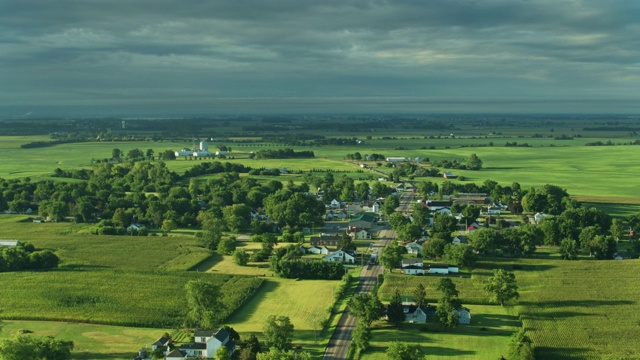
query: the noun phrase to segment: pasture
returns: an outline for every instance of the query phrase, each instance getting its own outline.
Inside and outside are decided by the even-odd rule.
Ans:
[[[633,359],[640,357],[640,351],[634,339],[640,338],[640,316],[637,311],[640,294],[640,279],[631,275],[640,271],[640,260],[608,261],[582,260],[565,262],[549,252],[556,249],[540,249],[532,259],[489,259],[480,263],[470,277],[452,277],[457,286],[463,304],[472,310],[472,320],[482,313],[474,309],[482,309],[489,302],[482,289],[493,268],[499,267],[514,271],[520,288],[520,300],[507,309],[520,320],[536,346],[537,355],[542,359],[602,359],[608,356],[612,358]],[[427,298],[432,304],[441,295],[434,289],[438,276],[421,276],[387,275],[380,292],[382,298],[389,298],[396,287],[400,288],[402,295],[409,296],[413,288],[419,283],[423,283],[427,289]]]

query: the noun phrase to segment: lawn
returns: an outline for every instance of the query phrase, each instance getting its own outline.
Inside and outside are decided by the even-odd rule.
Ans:
[[[494,360],[508,353],[508,345],[509,337],[521,326],[517,316],[510,313],[511,309],[494,306],[476,306],[471,307],[472,315],[472,323],[468,325],[461,325],[451,329],[447,329],[435,323],[421,324],[404,324],[398,329],[394,328],[383,323],[373,324],[371,347],[362,353],[360,359],[365,360],[386,360],[385,352],[392,341],[399,341],[420,344],[428,359],[435,359]]]

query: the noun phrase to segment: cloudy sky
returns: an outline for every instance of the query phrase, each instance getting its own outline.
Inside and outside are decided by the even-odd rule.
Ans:
[[[17,110],[49,106],[88,108],[149,109],[178,112],[364,112],[377,111],[400,112],[640,112],[640,0],[602,0],[588,1],[536,0],[409,0],[405,1],[295,0],[0,0],[0,108]]]

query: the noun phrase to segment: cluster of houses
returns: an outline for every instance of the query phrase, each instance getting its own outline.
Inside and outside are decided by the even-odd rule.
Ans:
[[[223,328],[218,330],[197,330],[194,334],[193,342],[184,344],[174,347],[171,338],[165,337],[161,337],[151,345],[151,351],[153,355],[159,348],[166,360],[179,360],[201,358],[213,358],[217,350],[221,347],[226,347],[230,355],[234,355],[235,351],[236,343],[230,339],[230,335],[228,331]],[[139,351],[136,360],[143,360],[152,359],[151,354],[147,353],[146,348]]]

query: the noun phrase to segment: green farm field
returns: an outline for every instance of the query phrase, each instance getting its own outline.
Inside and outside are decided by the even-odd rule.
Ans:
[[[335,146],[309,147],[293,147],[298,150],[312,150],[317,154],[315,159],[250,160],[246,158],[249,152],[264,148],[248,145],[236,147],[232,155],[238,158],[228,160],[257,168],[286,168],[293,171],[315,169],[347,172],[351,177],[376,179],[380,174],[361,169],[355,164],[344,160],[346,154],[358,151],[362,154],[373,153],[382,153],[387,156],[421,157],[432,160],[463,160],[475,152],[483,161],[485,167],[480,171],[453,171],[458,175],[464,176],[466,180],[481,183],[488,178],[506,186],[518,181],[525,188],[553,184],[567,189],[570,194],[579,198],[604,203],[640,203],[640,198],[635,187],[635,179],[640,170],[640,166],[633,161],[637,156],[638,146],[617,146],[587,147],[573,141],[554,141],[568,146],[517,148],[500,146],[471,148],[462,146],[462,139],[445,139],[451,148],[419,149],[426,145],[423,139],[404,139],[400,140],[374,140],[359,147]],[[112,149],[117,147],[125,152],[136,147],[144,150],[151,148],[157,152],[168,149],[176,149],[191,145],[184,142],[109,142],[64,144],[38,149],[17,149],[18,137],[9,137],[6,142],[3,136],[0,140],[0,148],[6,155],[0,170],[0,177],[15,178],[29,176],[35,179],[49,177],[55,168],[70,169],[90,167],[91,158],[98,159],[110,157]],[[200,161],[177,160],[168,162],[168,167],[180,174]],[[442,178],[417,178],[416,180],[443,182]],[[394,150],[397,144],[402,144],[407,150]],[[25,142],[33,141],[33,137],[24,137]],[[284,146],[274,145],[270,148],[280,148]],[[547,142],[555,140],[539,139]],[[382,166],[381,171],[389,171]]]
[[[261,284],[262,278],[186,271],[210,256],[209,252],[195,246],[193,237],[163,237],[99,236],[86,234],[87,225],[64,223],[39,223],[25,222],[23,216],[4,215],[0,217],[1,238],[18,238],[39,248],[50,248],[56,250],[61,259],[61,265],[57,270],[42,272],[19,271],[3,274],[0,301],[3,319],[75,321],[93,323],[142,327],[177,327],[183,323],[186,312],[186,299],[184,295],[184,286],[189,280],[200,279],[210,281],[219,285],[225,303],[240,306],[244,298]],[[221,320],[233,312],[236,308],[230,307],[220,312]]]
[[[608,261],[581,260],[575,261],[564,261],[549,252],[556,249],[543,249],[536,253],[537,257],[532,259],[492,259],[480,263],[470,276],[452,277],[457,286],[463,304],[472,310],[472,321],[482,314],[488,302],[483,287],[493,268],[502,267],[515,272],[520,289],[520,299],[515,305],[505,310],[516,316],[532,338],[540,359],[605,359],[635,359],[640,358],[640,351],[634,339],[640,338],[640,316],[637,311],[640,294],[640,279],[631,275],[640,271],[640,260]],[[425,285],[430,303],[434,303],[439,294],[435,289],[438,276],[413,277],[402,275],[388,275],[380,291],[382,298],[389,298],[396,287],[400,289],[402,294],[409,296],[413,288],[420,282]],[[478,359],[495,359],[483,356]],[[381,341],[374,336],[374,341]]]

